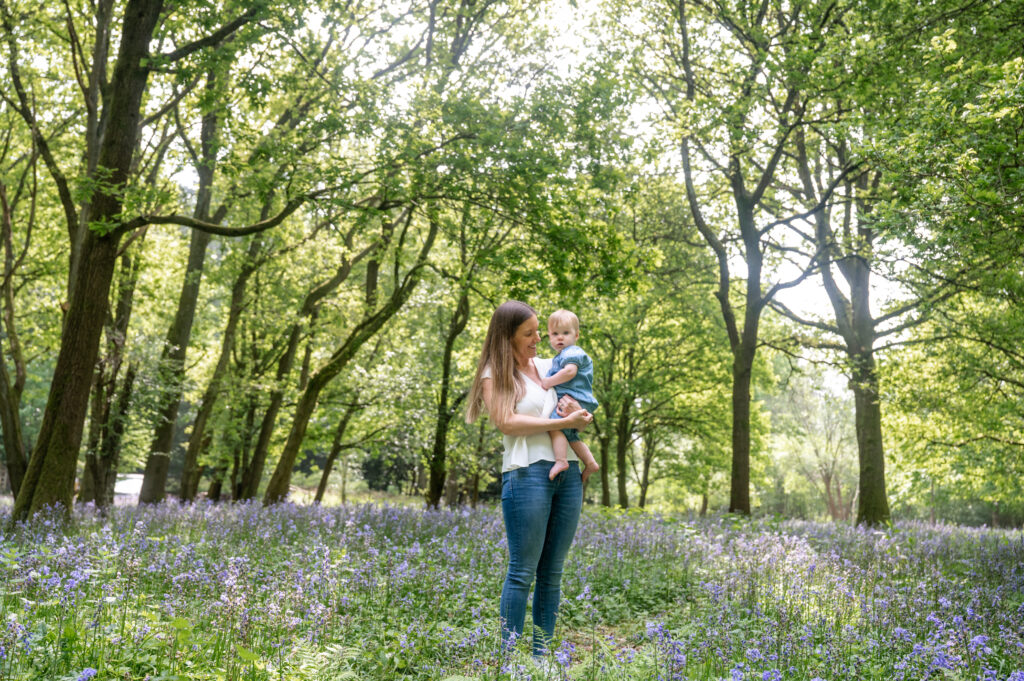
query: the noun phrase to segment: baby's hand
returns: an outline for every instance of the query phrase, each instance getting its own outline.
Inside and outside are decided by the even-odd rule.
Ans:
[[[559,400],[557,404],[557,412],[560,416],[565,417],[574,412],[582,409],[581,405],[573,398],[568,395],[563,395]]]

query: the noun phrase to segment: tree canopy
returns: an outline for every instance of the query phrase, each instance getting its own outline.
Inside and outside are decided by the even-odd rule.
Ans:
[[[894,514],[1019,523],[1021,517],[1024,284],[1024,147],[1024,25],[1019,1],[737,2],[501,2],[497,1],[163,3],[159,0],[39,3],[0,0],[0,194],[3,276],[0,282],[0,444],[18,519],[52,504],[112,503],[118,474],[144,474],[142,503],[198,499],[344,499],[357,486],[420,495],[432,506],[494,498],[501,439],[487,423],[467,425],[461,415],[490,312],[506,298],[525,299],[545,316],[560,306],[574,310],[582,323],[580,343],[595,360],[596,421],[584,435],[603,469],[588,485],[587,499],[605,505],[795,513],[883,525]],[[973,503],[974,515],[955,514],[956,502]]]

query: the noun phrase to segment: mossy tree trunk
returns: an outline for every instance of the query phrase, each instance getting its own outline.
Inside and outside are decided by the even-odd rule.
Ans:
[[[438,508],[444,489],[444,485],[447,474],[447,448],[450,423],[463,400],[467,396],[467,391],[461,391],[454,400],[450,400],[454,344],[467,325],[470,313],[469,294],[468,288],[463,288],[460,294],[455,310],[451,315],[445,337],[442,359],[441,383],[437,398],[435,430],[429,461],[429,478],[426,501],[427,507]],[[464,281],[467,287],[470,281]]]
[[[58,504],[70,509],[76,467],[94,371],[108,306],[108,297],[117,260],[122,208],[121,188],[126,184],[135,152],[141,119],[141,105],[149,74],[144,61],[149,59],[149,48],[155,26],[163,5],[162,0],[129,0],[125,10],[119,53],[109,88],[109,109],[105,110],[106,127],[98,155],[98,166],[109,173],[108,182],[97,191],[90,209],[91,225],[81,239],[81,249],[70,287],[70,297],[59,351],[39,435],[11,517],[17,521],[47,506]]]

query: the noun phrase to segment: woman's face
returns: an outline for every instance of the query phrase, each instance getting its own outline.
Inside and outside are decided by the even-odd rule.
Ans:
[[[515,331],[511,340],[513,353],[517,364],[524,365],[532,358],[536,356],[536,347],[540,340],[538,318],[534,315],[525,320]]]

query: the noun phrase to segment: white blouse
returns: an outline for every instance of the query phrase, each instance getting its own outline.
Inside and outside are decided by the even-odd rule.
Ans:
[[[528,466],[537,461],[554,461],[550,431],[529,435],[517,436],[503,435],[504,447],[502,465],[502,472]],[[514,411],[518,414],[544,418],[549,418],[556,407],[557,397],[554,389],[545,390],[538,384],[525,375],[520,374],[525,386],[525,393],[515,406]],[[536,357],[532,360],[540,376],[545,376],[550,368],[552,360]],[[567,459],[573,461],[578,459],[570,448],[567,453]],[[482,375],[483,379],[491,376],[490,367],[486,367]]]

